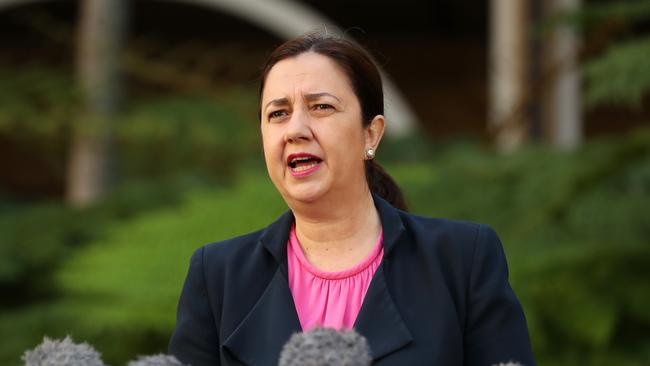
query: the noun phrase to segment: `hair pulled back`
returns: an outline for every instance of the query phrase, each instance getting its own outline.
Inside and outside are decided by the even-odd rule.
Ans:
[[[288,41],[278,47],[271,53],[262,70],[259,96],[261,100],[267,76],[274,65],[283,60],[294,57],[307,52],[313,52],[328,57],[338,65],[347,76],[358,99],[361,109],[362,127],[367,128],[375,116],[384,114],[384,99],[382,82],[380,72],[370,56],[364,49],[354,43],[340,37],[326,35],[318,32],[304,35]],[[365,160],[365,174],[370,191],[381,196],[396,208],[407,210],[403,194],[395,182],[375,160]]]

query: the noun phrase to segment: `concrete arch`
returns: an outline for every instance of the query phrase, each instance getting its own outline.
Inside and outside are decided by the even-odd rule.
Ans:
[[[283,39],[289,39],[315,29],[327,29],[330,33],[341,34],[339,28],[331,21],[305,5],[291,0],[157,0],[160,1],[180,3],[201,6],[232,15],[248,21]],[[390,78],[382,72],[384,82],[387,125],[387,134],[391,136],[403,136],[413,131],[417,117]],[[49,0],[0,0],[0,10],[13,6],[45,1]]]

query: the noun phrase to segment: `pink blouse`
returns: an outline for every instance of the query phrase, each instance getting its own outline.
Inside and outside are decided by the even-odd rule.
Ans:
[[[287,249],[289,285],[303,331],[307,331],[318,326],[330,327],[337,329],[352,329],[373,276],[383,257],[383,236],[381,230],[377,243],[369,255],[363,260],[352,268],[336,272],[324,272],[312,265],[305,256],[296,235],[294,225],[291,229]]]

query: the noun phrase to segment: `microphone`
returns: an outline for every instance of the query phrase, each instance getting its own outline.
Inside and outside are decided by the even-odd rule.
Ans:
[[[91,346],[85,343],[79,344],[75,344],[68,335],[63,341],[57,340],[51,340],[45,336],[42,343],[38,345],[35,349],[25,352],[21,358],[24,362],[26,366],[106,366],[101,359],[101,355]]]
[[[162,354],[157,355],[149,356],[140,356],[137,360],[129,362],[127,366],[185,366],[181,362],[177,360],[174,356]]]
[[[22,357],[25,366],[106,366],[101,359],[100,353],[87,343],[75,344],[69,336],[62,340],[52,340],[45,336],[42,343],[32,350],[26,351]],[[169,355],[160,354],[151,356],[140,356],[137,360],[129,362],[127,366],[185,366],[174,357]]]
[[[368,344],[366,339],[354,330],[344,331],[340,331],[330,328],[317,327],[307,332],[301,333],[295,333],[284,346],[280,355],[279,366],[370,366],[371,360]]]
[[[310,331],[302,333],[295,333],[283,347],[278,366],[368,366],[372,363],[367,340],[354,330],[340,331],[330,328],[317,327]],[[106,366],[101,359],[101,355],[91,346],[86,343],[76,344],[67,336],[62,340],[52,340],[45,336],[43,342],[33,349],[25,352],[21,358],[26,366]],[[136,360],[129,362],[127,366],[186,366],[171,355],[158,354],[151,356],[141,356]],[[492,366],[523,366],[513,361]]]

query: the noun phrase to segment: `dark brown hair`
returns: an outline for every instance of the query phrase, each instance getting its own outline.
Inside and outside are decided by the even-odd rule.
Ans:
[[[384,114],[384,102],[382,82],[380,72],[370,56],[363,48],[343,38],[325,35],[321,33],[310,33],[285,42],[274,50],[270,55],[262,71],[259,93],[260,101],[264,88],[266,79],[270,71],[275,64],[285,59],[295,57],[306,52],[314,52],[328,57],[336,63],[347,76],[360,103],[362,124],[364,128],[368,127],[375,116]],[[365,160],[365,167],[366,179],[370,190],[384,198],[396,208],[407,210],[403,194],[395,182],[375,160]]]

